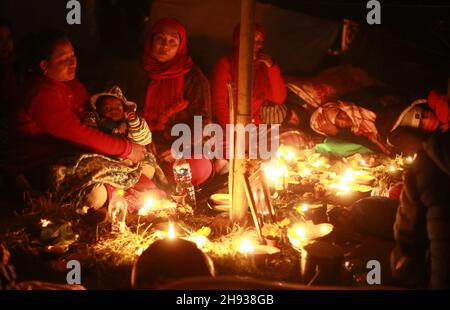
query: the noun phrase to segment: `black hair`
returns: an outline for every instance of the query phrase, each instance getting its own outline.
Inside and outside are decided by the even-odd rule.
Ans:
[[[45,29],[40,32],[36,35],[34,44],[35,46],[35,59],[38,63],[43,60],[50,60],[54,49],[57,43],[64,41],[71,41],[67,35],[64,31],[57,29]]]
[[[0,18],[0,27],[6,27],[10,29],[11,32],[12,29],[12,24],[9,20],[2,18]]]
[[[66,33],[58,29],[47,28],[37,32],[28,34],[21,42],[17,49],[18,53],[18,60],[23,80],[33,79],[32,78],[41,74],[40,63],[43,59],[49,61],[51,57],[56,44],[63,41],[70,41],[70,40]]]

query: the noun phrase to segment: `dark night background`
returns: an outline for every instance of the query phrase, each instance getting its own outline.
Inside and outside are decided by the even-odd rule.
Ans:
[[[332,1],[322,0],[316,1],[260,0],[259,3],[268,3],[279,8],[295,11],[337,23],[348,17],[360,23],[360,32],[348,54],[340,60],[325,56],[321,64],[308,72],[293,72],[286,68],[281,69],[298,75],[313,74],[322,68],[341,62],[346,62],[361,66],[377,78],[393,86],[398,87],[410,92],[414,95],[421,96],[431,87],[437,87],[446,90],[450,59],[450,5],[448,1],[381,1],[382,25],[369,26],[366,22],[367,1]],[[95,91],[114,82],[121,84],[131,99],[141,103],[145,92],[146,77],[141,64],[143,41],[151,16],[152,1],[142,0],[129,1],[125,0],[82,0],[82,24],[70,26],[66,24],[66,16],[68,11],[65,7],[66,1],[56,0],[34,1],[0,0],[0,16],[12,21],[16,46],[19,55],[27,50],[26,40],[27,34],[40,28],[51,26],[65,29],[73,40],[79,60],[78,78],[85,83],[90,91]],[[202,55],[195,55],[195,44],[191,44],[191,51],[193,57],[207,74],[213,63],[202,61]],[[339,35],[334,45],[339,46]]]

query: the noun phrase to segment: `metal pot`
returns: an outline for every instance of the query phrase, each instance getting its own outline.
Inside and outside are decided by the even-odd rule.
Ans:
[[[341,283],[344,269],[344,252],[339,246],[328,243],[327,242],[317,241],[304,246],[301,252],[300,266],[302,282],[309,284],[332,285],[337,285]]]

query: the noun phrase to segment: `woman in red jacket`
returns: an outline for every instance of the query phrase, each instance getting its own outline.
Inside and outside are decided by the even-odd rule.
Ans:
[[[264,46],[265,32],[263,26],[255,25],[255,32],[253,62],[253,87],[252,110],[252,121],[256,124],[261,123],[260,116],[260,108],[267,99],[276,104],[283,104],[286,97],[286,87],[279,68],[274,62],[270,56],[262,52]],[[240,27],[238,24],[233,34],[233,50],[232,55],[219,59],[214,68],[211,79],[211,88],[212,106],[214,118],[224,127],[230,122],[229,110],[229,101],[227,87],[227,82],[231,80],[236,87],[237,85],[238,60],[239,48]]]
[[[171,136],[171,130],[175,124],[188,124],[192,131],[194,127],[194,116],[202,116],[203,127],[210,123],[210,97],[209,82],[187,53],[186,30],[180,22],[171,18],[164,18],[154,23],[146,40],[144,60],[144,67],[150,79],[148,86],[143,115],[153,134],[154,143],[159,154],[159,159],[166,163],[163,167],[168,177],[172,177],[172,166],[174,159],[171,154],[171,147],[176,138]],[[205,182],[210,176],[212,172],[212,162],[205,158],[196,159],[188,158],[192,174],[192,184],[197,185]],[[201,143],[200,140],[193,143]]]
[[[37,61],[38,76],[32,80],[24,95],[23,104],[18,114],[19,148],[16,160],[25,164],[24,170],[32,171],[36,175],[36,170],[42,171],[65,154],[73,154],[73,149],[83,149],[91,152],[127,158],[134,162],[138,162],[144,158],[144,147],[123,138],[114,137],[81,123],[88,98],[88,94],[85,88],[76,78],[77,59],[71,41],[63,34],[56,31],[50,31],[42,34],[38,37],[35,57]],[[95,188],[99,195],[93,195],[95,201],[91,201],[94,207],[101,207],[106,201],[106,191],[104,186]]]

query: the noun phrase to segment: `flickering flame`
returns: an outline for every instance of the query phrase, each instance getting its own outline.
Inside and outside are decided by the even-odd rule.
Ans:
[[[295,159],[296,155],[291,149],[283,146],[279,148],[276,154],[276,158],[279,159],[283,158],[283,159],[287,161],[291,161]]]
[[[46,227],[51,224],[53,223],[49,220],[45,219],[41,219],[40,222],[41,226],[45,228]]]
[[[293,153],[290,149],[286,149],[286,153],[284,155],[285,160],[290,161],[292,161],[295,157],[294,151]]]
[[[306,235],[304,227],[300,226],[299,226],[297,227],[296,227],[295,231],[297,236],[301,238],[305,238]]]
[[[143,216],[145,216],[149,214],[154,208],[154,201],[152,197],[148,197],[143,207],[138,211],[138,215]]]
[[[329,227],[325,226],[322,226],[321,229],[321,233],[324,234],[328,234],[330,231]]]
[[[406,162],[410,164],[414,161],[415,157],[414,155],[414,157],[408,156],[406,160]]]
[[[367,164],[365,160],[361,160],[360,163],[361,166],[366,166]]]
[[[390,165],[389,169],[391,172],[395,172],[396,171],[396,167],[394,165]]]
[[[303,204],[301,209],[303,212],[307,212],[309,209],[308,204]]]
[[[202,235],[194,235],[187,238],[188,240],[194,242],[197,246],[197,247],[201,249],[201,248],[205,246],[208,242],[209,241],[207,237]]]
[[[288,170],[286,166],[275,162],[271,162],[273,163],[266,164],[263,169],[266,179],[271,187],[275,187],[276,188],[281,189],[284,187],[286,179],[288,175]]]
[[[319,159],[313,163],[312,166],[316,168],[320,167],[323,163],[321,159]]]
[[[239,250],[240,252],[246,254],[255,252],[254,251],[254,246],[251,241],[247,239],[243,239],[240,244]]]
[[[309,176],[311,175],[311,171],[309,169],[305,168],[304,171],[305,174]]]
[[[353,173],[352,169],[348,168],[343,176],[342,175],[341,182],[344,183],[348,183],[354,181]]]
[[[174,239],[175,237],[175,232],[173,223],[170,222],[169,224],[168,233],[168,238],[170,239]]]
[[[142,254],[145,249],[142,247],[141,247],[135,251],[135,254],[139,256]]]

